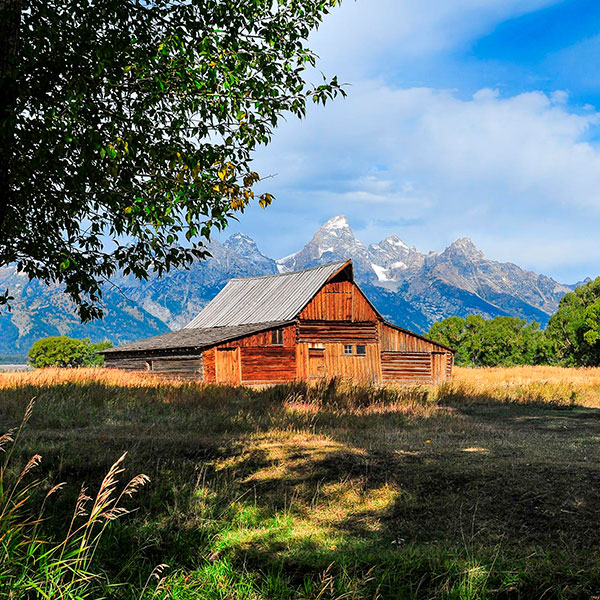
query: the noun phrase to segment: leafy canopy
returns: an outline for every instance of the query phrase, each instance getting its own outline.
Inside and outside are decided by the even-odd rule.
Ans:
[[[0,58],[0,193],[7,201],[0,204],[0,266],[14,263],[31,278],[64,283],[84,320],[101,316],[101,285],[119,270],[142,278],[207,257],[204,241],[255,199],[265,208],[274,198],[266,192],[255,198],[254,186],[261,178],[250,166],[254,149],[270,141],[274,128],[285,113],[304,117],[308,100],[323,104],[344,91],[335,78],[310,87],[304,77],[316,64],[316,55],[305,46],[307,37],[338,0],[96,0],[5,0],[0,3],[0,30],[10,50]]]
[[[546,330],[547,335],[552,344],[559,359],[567,365],[600,366],[600,278],[578,287],[575,291],[566,295],[561,301],[557,312],[551,317]]]
[[[480,315],[471,315],[464,319],[456,316],[448,318],[434,324],[429,331],[429,338],[456,349],[455,361],[458,365],[469,366],[510,366],[528,364],[546,364],[553,361],[553,356],[543,331],[539,329],[539,323],[528,324],[525,320],[512,317],[498,317],[488,320],[483,319]]]
[[[91,343],[88,337],[82,340],[61,336],[42,338],[33,344],[28,355],[31,363],[35,368],[52,367],[79,367],[102,366],[104,362],[104,357],[96,353],[114,345],[110,342]]]

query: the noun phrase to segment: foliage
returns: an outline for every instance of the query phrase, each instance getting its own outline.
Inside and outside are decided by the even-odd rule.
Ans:
[[[566,365],[595,366],[600,365],[600,278],[578,287],[575,291],[566,295],[561,301],[557,312],[551,317],[546,330],[548,338],[559,359]]]
[[[96,353],[114,345],[110,342],[91,343],[88,337],[82,340],[61,336],[51,336],[37,341],[32,345],[28,355],[31,363],[35,368],[52,367],[78,367],[101,366],[104,362],[104,356]]]
[[[488,320],[483,319],[480,315],[471,315],[464,319],[456,316],[448,318],[434,324],[431,328],[428,335],[431,339],[456,349],[455,361],[457,365],[472,366],[502,366],[547,364],[553,361],[552,353],[543,331],[540,330],[538,323],[528,323],[523,319],[511,317],[498,317]]]
[[[0,587],[3,597],[26,600],[37,598],[60,598],[66,600],[79,600],[90,597],[98,597],[93,592],[99,590],[100,577],[91,570],[93,558],[108,523],[128,513],[127,509],[119,505],[123,499],[133,494],[149,480],[145,475],[137,475],[119,492],[117,488],[119,476],[123,473],[124,454],[110,467],[95,496],[89,498],[86,488],[82,487],[70,516],[62,523],[66,525],[60,540],[46,539],[41,532],[48,500],[64,488],[64,483],[51,486],[40,480],[31,480],[32,473],[39,467],[42,457],[37,454],[28,460],[23,467],[14,472],[10,463],[25,426],[31,417],[34,404],[30,401],[20,426],[0,436],[0,452],[7,454],[0,468]]]
[[[120,270],[142,279],[206,256],[205,242],[214,228],[221,229],[256,197],[254,188],[261,176],[250,167],[254,149],[268,143],[280,119],[289,114],[304,117],[308,100],[323,104],[344,91],[335,78],[310,86],[304,78],[316,65],[316,56],[306,45],[306,39],[338,0],[111,0],[6,0],[0,3],[0,32],[7,47],[0,57],[0,215],[0,266],[14,262],[28,277],[64,284],[84,320],[101,316],[101,284]],[[265,191],[255,198],[265,208],[274,198]]]

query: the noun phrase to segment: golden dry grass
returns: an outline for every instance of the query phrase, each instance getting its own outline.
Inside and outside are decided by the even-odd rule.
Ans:
[[[480,403],[494,401],[524,404],[545,404],[563,406],[579,405],[589,407],[600,407],[600,368],[567,368],[551,366],[521,366],[508,368],[455,368],[452,381],[440,387],[438,394],[439,398],[444,400]]]
[[[397,600],[443,598],[583,598],[600,592],[600,465],[599,370],[539,368],[456,369],[454,380],[437,388],[304,387],[300,384],[261,390],[173,382],[146,375],[99,369],[48,370],[0,374],[0,422],[12,424],[30,396],[38,396],[38,411],[32,416],[28,451],[39,451],[54,479],[92,482],[100,478],[115,458],[128,449],[133,470],[150,474],[152,483],[140,498],[140,509],[132,521],[113,526],[109,544],[98,551],[104,568],[134,583],[145,578],[154,565],[167,561],[174,570],[171,598],[301,600],[349,598]],[[221,595],[211,589],[204,595],[188,592],[188,585],[207,585],[220,569],[228,576]],[[253,594],[239,594],[239,583],[251,577]],[[324,580],[333,577],[336,591],[322,593]]]

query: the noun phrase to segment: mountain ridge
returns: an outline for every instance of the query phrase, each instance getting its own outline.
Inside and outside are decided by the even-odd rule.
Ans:
[[[263,254],[254,240],[242,232],[233,234],[223,242],[212,241],[208,245],[211,258],[193,264],[189,270],[177,270],[160,277],[151,276],[146,282],[122,276],[114,278],[115,288],[104,287],[105,320],[86,324],[79,323],[68,299],[60,286],[30,281],[13,266],[0,268],[0,287],[9,288],[15,297],[12,313],[0,312],[0,354],[23,354],[37,338],[49,335],[68,335],[124,343],[183,327],[214,297],[230,278],[265,275],[312,267],[337,260],[353,259],[356,279],[385,318],[401,326],[421,332],[427,331],[434,321],[453,315],[480,314],[487,318],[499,316],[516,316],[546,324],[561,298],[575,287],[561,284],[549,277],[525,270],[513,263],[503,263],[491,260],[468,238],[460,238],[440,252],[423,253],[405,243],[399,236],[392,234],[378,243],[367,246],[355,236],[345,215],[336,215],[322,225],[302,249],[277,261]]]

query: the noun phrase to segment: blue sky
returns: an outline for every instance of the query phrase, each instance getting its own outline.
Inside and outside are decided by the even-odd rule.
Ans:
[[[320,69],[349,83],[349,97],[322,107],[311,107],[305,120],[288,119],[276,132],[272,144],[258,153],[255,166],[262,175],[277,175],[261,184],[278,198],[268,210],[250,209],[227,232],[243,231],[255,238],[264,252],[277,258],[298,250],[327,218],[343,212],[358,237],[368,244],[394,234],[423,251],[441,250],[458,237],[469,236],[492,259],[512,262],[569,283],[600,273],[600,1],[582,0],[345,0],[311,38],[311,45],[321,55]]]

